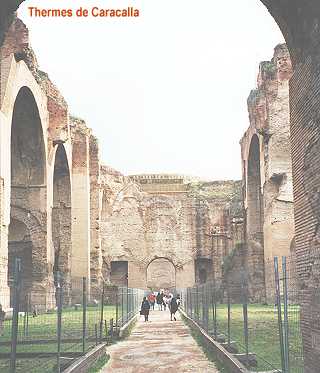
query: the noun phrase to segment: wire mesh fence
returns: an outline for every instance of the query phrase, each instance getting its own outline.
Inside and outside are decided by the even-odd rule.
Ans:
[[[235,282],[223,281],[212,281],[186,289],[179,290],[182,296],[182,304],[185,312],[191,318],[218,342],[222,343],[225,348],[234,355],[252,371],[262,372],[269,371],[288,373],[303,373],[303,358],[302,339],[300,329],[300,305],[296,282],[295,263],[293,259],[284,257],[280,266],[280,261],[277,257],[274,262],[266,263],[273,275],[273,279],[269,282],[269,292],[274,294],[266,303],[249,303],[248,284],[246,273],[243,269],[238,277],[239,281]]]
[[[11,284],[12,308],[2,313],[3,317],[0,323],[0,373],[23,372],[39,373],[48,372],[60,372],[77,358],[83,355],[99,343],[110,343],[117,338],[119,328],[129,321],[138,313],[140,304],[143,294],[140,289],[120,288],[103,283],[95,286],[87,282],[87,278],[73,278],[70,286],[66,287],[61,274],[55,281],[55,306],[48,309],[43,308],[37,300],[41,299],[41,294],[37,295],[33,289],[32,293],[24,294],[20,293],[21,286],[19,276],[19,265],[17,265],[14,280]]]

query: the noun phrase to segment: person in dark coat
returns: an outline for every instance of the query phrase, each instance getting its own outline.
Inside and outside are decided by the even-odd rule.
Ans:
[[[148,321],[149,313],[150,309],[150,305],[146,297],[144,297],[141,305],[141,309],[140,314],[143,315],[144,315],[145,321],[145,322]]]
[[[156,297],[156,301],[158,305],[158,308],[162,311],[163,302],[163,298],[164,294],[159,292],[158,293]]]
[[[179,307],[180,303],[180,299],[179,295],[176,297],[172,297],[171,299],[170,306],[171,322],[173,317],[175,322],[176,320],[175,313],[176,313]]]

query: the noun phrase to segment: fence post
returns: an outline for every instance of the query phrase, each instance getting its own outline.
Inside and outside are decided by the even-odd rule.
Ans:
[[[241,283],[242,289],[243,309],[243,313],[244,333],[245,344],[246,356],[246,360],[248,366],[249,360],[249,344],[248,325],[248,313],[247,294],[247,285],[244,272],[242,269],[242,279]]]
[[[205,308],[206,302],[206,288],[205,284],[203,285],[202,286],[202,325],[205,330],[206,330],[206,312]]]
[[[129,293],[128,295],[129,291],[129,289],[130,288],[126,287],[127,299],[126,306],[127,304],[126,311],[127,311],[126,314],[126,323],[128,322],[129,312]]]
[[[127,321],[131,320],[130,319],[131,311],[131,289],[129,288],[127,288],[127,292],[128,306],[128,314]]]
[[[26,337],[26,324],[27,312],[24,313],[23,322],[23,336]]]
[[[209,325],[209,313],[208,290],[208,286],[206,283],[204,288],[205,290],[205,329],[208,333]]]
[[[13,312],[11,336],[11,348],[10,369],[10,373],[16,373],[16,358],[17,348],[18,326],[18,317],[19,311],[20,293],[21,271],[21,261],[20,257],[15,259],[14,280],[14,287]]]
[[[199,323],[200,318],[199,315],[200,317],[199,312],[199,292],[198,285],[196,285],[196,310],[198,325]]]
[[[214,306],[213,311],[214,315],[214,337],[216,341],[217,339],[217,297],[216,286],[216,282],[214,282]]]
[[[121,326],[125,325],[124,324],[124,300],[123,287],[121,287],[121,316],[122,314],[121,321]]]
[[[211,293],[211,304],[212,310],[213,328],[213,333],[215,340],[217,336],[216,328],[215,315],[215,299],[214,282],[212,282]]]
[[[231,305],[230,296],[229,281],[227,277],[227,294],[228,312],[228,345],[230,348],[231,340]]]
[[[25,296],[25,309],[23,321],[23,333],[24,339],[27,335],[27,326],[28,310],[28,292]]]
[[[189,305],[189,314],[192,319],[192,290],[190,287],[189,289],[188,301]]]
[[[105,337],[107,341],[108,335],[108,331],[107,320],[104,320],[105,332]]]
[[[87,300],[87,279],[85,278],[83,278],[83,295],[82,299],[83,303],[83,316],[82,335],[82,352],[85,353],[86,349],[86,324]]]
[[[31,309],[30,300],[30,295],[28,292],[27,299],[27,304],[26,321],[26,336],[28,336],[29,332],[29,313]]]
[[[185,293],[182,295],[181,293],[182,299],[182,301],[184,305],[185,310],[188,316],[189,314],[189,288],[187,288]]]
[[[98,343],[98,327],[96,323],[95,324],[95,344],[97,347]],[[101,338],[100,339],[101,341]]]
[[[101,305],[100,322],[100,343],[102,343],[102,337],[103,327],[104,313],[104,309],[105,291],[105,284],[103,281],[103,285],[101,299]]]
[[[120,288],[116,287],[116,328],[118,328],[119,310],[119,289]]]
[[[113,326],[114,324],[113,319],[114,318],[110,319],[110,324],[109,322],[110,326],[110,333],[111,339],[113,339],[114,333]]]
[[[274,266],[275,280],[276,296],[276,300],[278,315],[278,319],[279,339],[280,344],[281,360],[282,372],[285,373],[284,349],[283,336],[282,314],[281,303],[280,285],[279,272],[279,268],[278,257],[274,257]]]
[[[61,276],[60,272],[57,272],[57,281],[56,292],[57,298],[56,296],[57,302],[57,372],[60,373],[61,371],[61,345],[62,325],[62,298],[63,292],[61,284]]]
[[[284,308],[284,325],[283,329],[284,335],[283,340],[284,338],[284,357],[285,369],[285,373],[289,373],[290,372],[289,361],[289,346],[288,325],[288,298],[287,277],[287,265],[286,258],[284,255],[282,258],[282,266],[283,282],[283,286]]]

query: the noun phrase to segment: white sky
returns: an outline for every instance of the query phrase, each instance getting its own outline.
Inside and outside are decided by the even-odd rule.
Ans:
[[[241,177],[240,139],[249,124],[246,103],[250,90],[255,87],[259,61],[271,59],[276,43],[283,42],[283,38],[275,22],[258,0],[118,0],[27,0],[20,8],[19,14],[30,30],[31,44],[37,55],[41,69],[47,72],[67,100],[72,114],[84,118],[99,139],[103,162],[126,174],[167,172],[187,174],[210,179],[233,179]],[[124,18],[42,19],[28,17],[27,6],[38,6],[42,8],[70,8],[99,6],[105,8],[134,6],[141,9],[141,17],[137,19]]]

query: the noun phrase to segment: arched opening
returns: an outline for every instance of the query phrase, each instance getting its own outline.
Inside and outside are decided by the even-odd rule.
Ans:
[[[45,174],[46,170],[45,163],[45,149],[41,123],[38,108],[31,91],[25,87],[20,90],[14,106],[11,133],[11,183],[12,187],[30,187],[41,186],[45,184]]]
[[[13,112],[11,131],[11,220],[9,230],[9,276],[13,278],[13,271],[17,257],[21,261],[21,280],[22,294],[37,300],[39,306],[47,306],[48,299],[45,295],[48,291],[48,286],[46,282],[48,273],[46,231],[47,218],[46,209],[46,162],[45,147],[41,122],[38,108],[32,93],[28,88],[24,87],[19,92],[16,99]]]
[[[147,270],[147,287],[154,290],[161,289],[167,289],[175,287],[176,283],[176,271],[175,267],[172,262],[168,259],[164,258],[159,258],[154,260],[148,265]]]
[[[63,145],[58,145],[55,158],[53,180],[53,195],[52,218],[52,237],[54,249],[54,274],[61,273],[65,292],[65,301],[68,301],[71,289],[71,257],[72,253],[71,234],[71,195],[70,172],[66,153]]]

